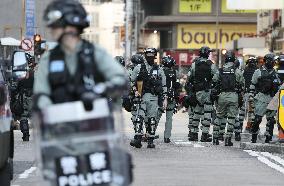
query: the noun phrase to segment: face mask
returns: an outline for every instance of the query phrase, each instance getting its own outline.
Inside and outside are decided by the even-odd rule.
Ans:
[[[256,64],[252,63],[250,63],[249,62],[248,67],[252,68],[256,67]]]
[[[154,63],[155,57],[150,56],[152,57],[150,57],[146,56],[146,60],[148,64],[152,66]]]
[[[272,69],[274,65],[274,63],[272,62],[266,62],[265,65],[267,69]]]

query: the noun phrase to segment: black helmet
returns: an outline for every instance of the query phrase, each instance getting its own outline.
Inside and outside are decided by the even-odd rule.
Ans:
[[[146,48],[144,51],[144,53],[146,60],[149,65],[153,65],[154,63],[155,58],[156,60],[157,52],[158,52],[157,49],[153,48]]]
[[[121,65],[125,67],[125,61],[124,57],[120,56],[117,56],[116,55],[115,60],[121,64]]]
[[[227,51],[225,55],[225,63],[231,62],[235,62],[236,60],[236,59],[235,55],[233,51]]]
[[[169,68],[174,67],[176,64],[176,62],[174,58],[169,55],[168,56],[164,56],[162,59],[162,65]]]
[[[144,62],[144,57],[140,54],[136,54],[131,57],[131,61],[134,65],[141,64]]]
[[[51,2],[45,10],[44,13],[44,19],[47,23],[48,28],[49,27],[63,27],[68,26],[68,25],[77,27],[82,30],[87,27],[89,26],[89,21],[86,10],[84,8],[78,1],[74,0],[56,0],[52,2]]]
[[[275,55],[273,54],[267,54],[264,56],[264,60],[266,68],[271,69],[274,67],[275,61]]]
[[[199,56],[202,57],[208,58],[210,54],[211,51],[212,53],[212,51],[209,47],[205,46],[204,46],[200,48],[199,52]]]
[[[144,51],[145,57],[156,57],[157,56],[157,52],[158,52],[156,48],[146,48]]]
[[[247,65],[252,64],[257,64],[257,58],[255,57],[249,57],[247,61],[246,62]]]

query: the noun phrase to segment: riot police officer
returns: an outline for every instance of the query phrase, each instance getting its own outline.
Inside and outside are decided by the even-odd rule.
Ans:
[[[264,115],[266,115],[267,120],[265,136],[266,136],[265,143],[269,143],[272,140],[274,125],[276,123],[275,118],[276,112],[271,110],[267,109],[268,104],[277,92],[279,88],[280,84],[280,80],[274,68],[275,63],[274,54],[268,54],[264,56],[264,60],[265,64],[261,68],[256,70],[253,75],[250,87],[250,100],[254,100],[255,109],[254,111],[255,119],[253,123],[251,131],[252,133],[252,137],[251,142],[256,143],[260,124]]]
[[[189,141],[198,141],[199,124],[201,118],[202,130],[201,142],[209,142],[213,140],[209,136],[209,132],[211,120],[212,104],[210,97],[212,78],[216,71],[217,71],[215,65],[208,58],[210,54],[211,48],[205,46],[200,48],[199,54],[199,58],[196,59],[191,68],[188,74],[188,81],[192,86],[192,90],[197,101],[196,107],[195,105],[194,110],[194,114],[193,118],[192,127],[188,127],[192,130],[189,133]]]
[[[29,141],[30,134],[29,133],[29,120],[31,116],[32,106],[33,85],[34,81],[34,75],[35,59],[31,55],[26,53],[26,58],[28,62],[28,67],[26,77],[23,79],[15,81],[12,82],[11,91],[11,107],[13,115],[13,118],[20,121],[20,129],[23,135],[22,139],[24,140],[22,141]]]
[[[277,74],[278,74],[280,79],[283,84],[284,80],[284,54],[281,54],[279,57],[279,65],[278,63],[279,66],[277,70]]]
[[[140,97],[141,103],[137,109],[136,114],[133,121],[134,125],[135,135],[133,140],[131,140],[130,145],[137,148],[141,148],[142,146],[141,142],[143,133],[143,124],[145,121],[145,127],[148,134],[147,142],[148,142],[147,148],[155,148],[154,141],[156,131],[158,123],[157,113],[159,108],[158,103],[158,97],[162,95],[164,96],[163,106],[164,110],[167,106],[167,98],[166,94],[167,90],[166,85],[166,78],[163,71],[155,62],[157,54],[157,50],[154,48],[146,48],[144,52],[145,57],[146,61],[144,63],[140,64],[135,67],[131,76],[131,80],[133,84],[133,88],[136,97]]]
[[[227,130],[225,136],[225,146],[234,146],[231,140],[233,133],[235,122],[238,112],[238,94],[243,85],[244,82],[241,70],[235,68],[234,63],[236,59],[235,55],[232,51],[228,51],[225,55],[225,64],[214,77],[214,81],[217,81],[217,85],[216,89],[219,94],[219,98],[217,100],[217,116],[213,130],[213,144],[218,146],[219,142],[219,135],[220,125],[228,121]]]
[[[249,58],[246,63],[246,67],[245,67],[243,75],[245,80],[245,87],[244,102],[244,106],[247,113],[244,114],[247,115],[247,123],[245,131],[250,132],[251,128],[251,124],[253,123],[254,117],[253,113],[254,109],[254,107],[253,102],[249,101],[249,96],[250,88],[252,77],[254,73],[257,69],[257,61],[256,57],[249,57]],[[242,128],[242,125],[239,127]],[[243,124],[242,122],[241,124]]]
[[[176,64],[176,62],[174,58],[170,56],[166,56],[162,58],[162,60],[163,70],[166,77],[167,94],[168,104],[166,110],[166,120],[164,134],[164,142],[166,143],[170,143],[171,132],[172,128],[173,116],[175,112],[176,114],[176,106],[178,102],[178,91],[179,87],[177,81],[177,74],[175,69],[174,68]],[[159,121],[162,115],[162,111],[159,111],[158,120]]]
[[[84,29],[89,26],[89,22],[86,11],[78,1],[72,0],[67,1],[55,0],[49,4],[44,13],[44,18],[53,38],[59,44],[52,50],[44,54],[41,59],[38,69],[35,76],[34,90],[35,98],[35,109],[40,110],[51,104],[69,102],[81,100],[87,110],[91,110],[95,94],[111,97],[120,97],[126,86],[127,79],[125,75],[124,70],[105,50],[81,38]]]

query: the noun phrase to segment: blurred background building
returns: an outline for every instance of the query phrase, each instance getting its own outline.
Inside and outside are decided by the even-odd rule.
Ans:
[[[162,53],[174,56],[178,64],[185,67],[191,65],[192,61],[198,53],[197,51],[201,46],[206,45],[217,51],[220,51],[225,48],[225,43],[244,37],[254,37],[257,33],[257,11],[253,10],[229,10],[226,6],[227,0],[206,0],[202,1],[198,0],[135,0],[135,20],[139,22],[137,26],[139,31],[133,45],[140,49],[148,46],[159,48]],[[215,56],[219,55],[216,51]]]

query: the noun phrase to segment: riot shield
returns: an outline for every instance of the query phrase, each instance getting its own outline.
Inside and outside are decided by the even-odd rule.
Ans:
[[[40,153],[42,172],[45,179],[53,185],[64,186],[74,185],[83,186],[122,186],[129,185],[131,181],[131,173],[130,168],[131,164],[130,157],[123,148],[121,143],[122,135],[118,132],[121,128],[122,123],[121,118],[115,118],[118,113],[112,110],[111,102],[104,98],[94,100],[92,111],[86,111],[81,101],[52,105],[42,111],[39,120],[38,129]]]

